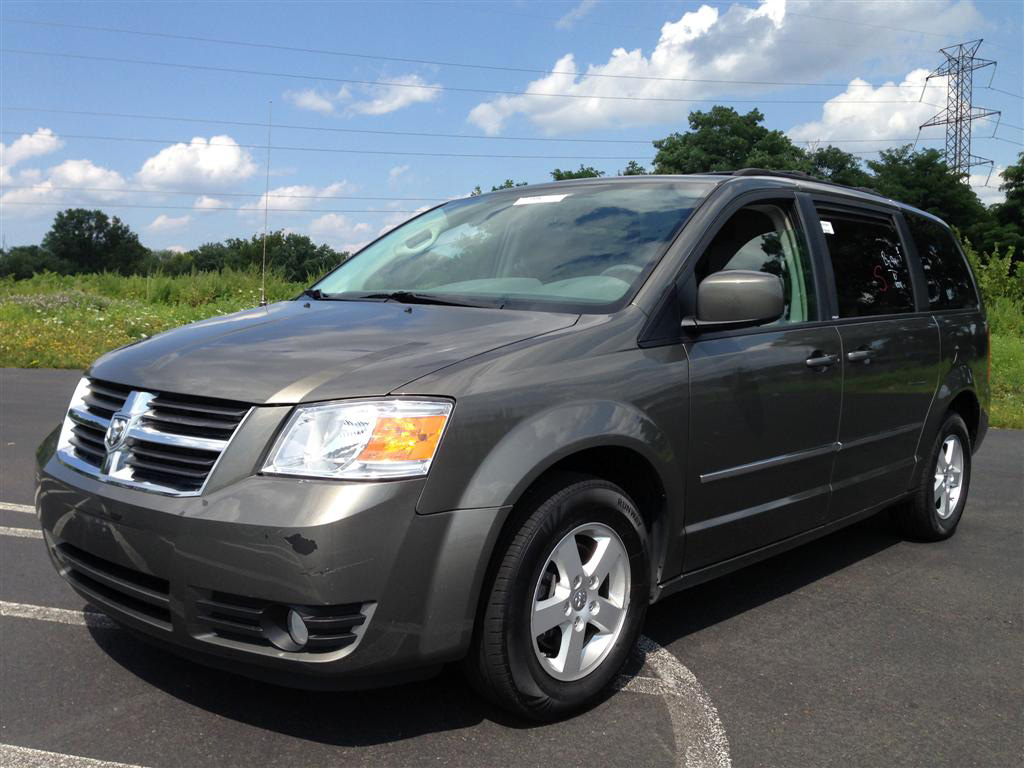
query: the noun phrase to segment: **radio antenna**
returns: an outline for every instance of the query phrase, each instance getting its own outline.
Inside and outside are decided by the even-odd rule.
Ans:
[[[262,257],[260,299],[259,305],[262,307],[267,305],[265,289],[268,221],[269,203],[269,188],[270,166],[271,138],[272,114],[272,100],[268,102],[267,143],[264,206],[264,213],[262,243]]]

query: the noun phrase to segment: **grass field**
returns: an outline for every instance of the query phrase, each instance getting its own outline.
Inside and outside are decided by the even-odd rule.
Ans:
[[[228,271],[179,277],[123,277],[112,275],[59,276],[47,274],[20,281],[0,280],[0,367],[85,368],[104,352],[186,323],[255,306],[258,302],[260,278],[257,272]],[[992,374],[993,392],[991,424],[998,427],[1024,428],[1024,308],[1001,298],[989,304],[989,316],[992,327]],[[275,301],[295,296],[306,286],[269,275],[267,281],[267,299]]]

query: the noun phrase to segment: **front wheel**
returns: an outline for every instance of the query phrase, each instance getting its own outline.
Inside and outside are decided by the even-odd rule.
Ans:
[[[594,701],[618,673],[638,637],[649,598],[649,563],[644,524],[633,502],[618,486],[602,480],[575,475],[560,477],[532,496],[520,512],[521,526],[508,541],[495,574],[469,663],[471,680],[484,695],[505,708],[537,720],[553,720],[583,709]]]

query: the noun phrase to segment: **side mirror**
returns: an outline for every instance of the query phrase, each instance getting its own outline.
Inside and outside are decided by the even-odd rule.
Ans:
[[[708,276],[699,285],[697,295],[697,317],[684,320],[684,325],[697,330],[716,330],[760,325],[779,319],[785,311],[782,280],[778,276],[763,272],[742,270],[724,270]]]

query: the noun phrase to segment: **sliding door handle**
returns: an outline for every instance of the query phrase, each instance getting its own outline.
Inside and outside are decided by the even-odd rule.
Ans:
[[[834,354],[824,354],[819,351],[815,351],[812,356],[806,359],[805,363],[808,368],[827,368],[835,365],[838,361],[838,355]]]
[[[846,356],[848,361],[853,362],[860,362],[869,363],[874,356],[874,352],[867,348],[860,348],[850,352]]]

